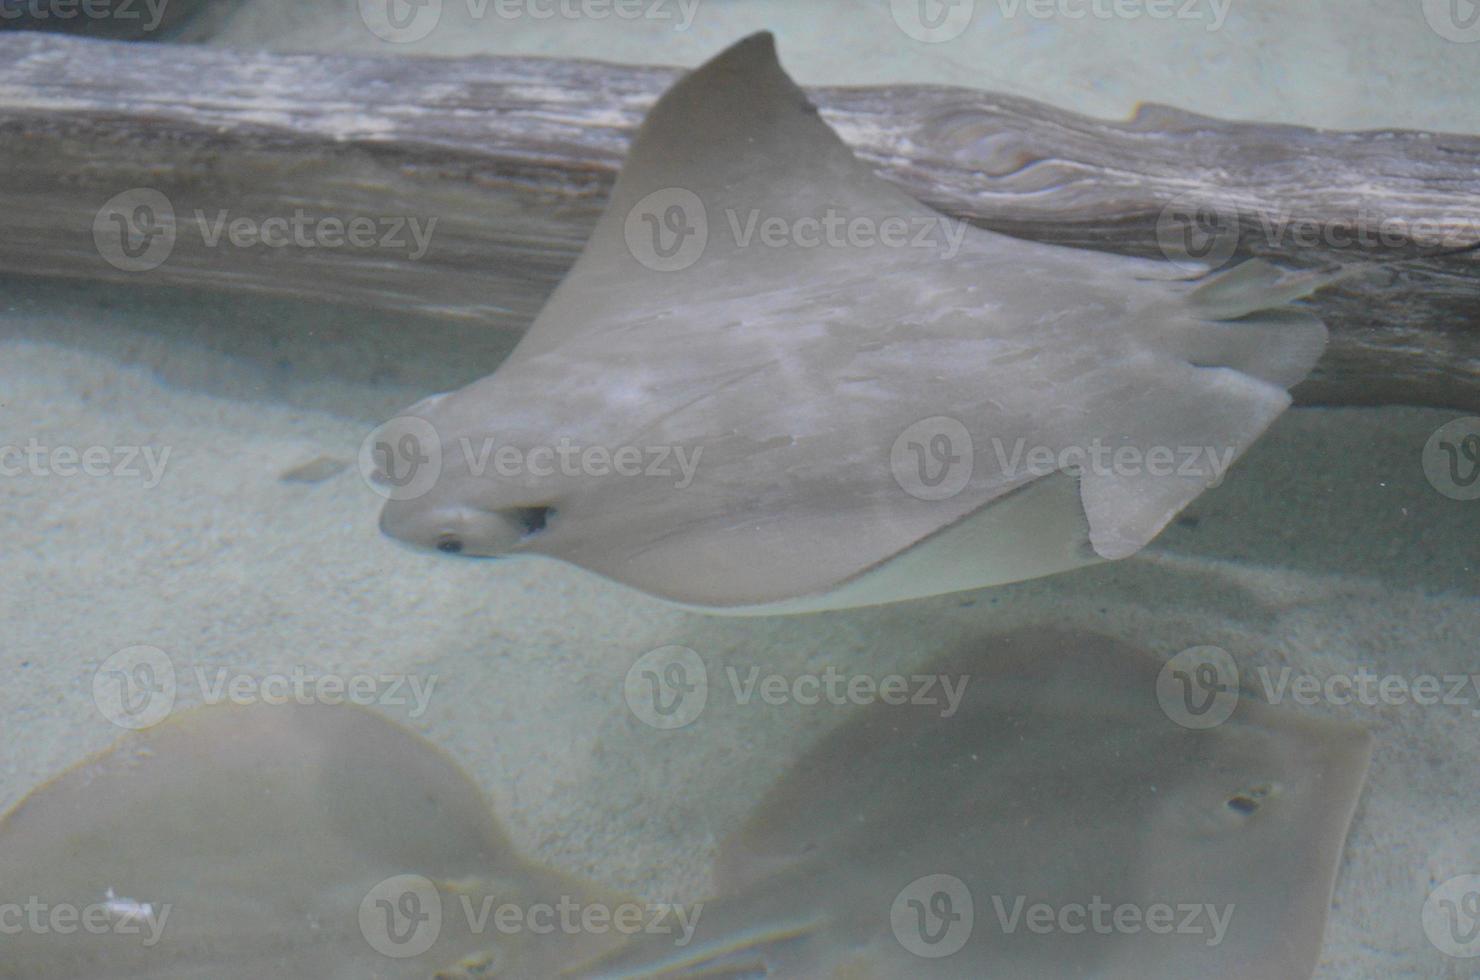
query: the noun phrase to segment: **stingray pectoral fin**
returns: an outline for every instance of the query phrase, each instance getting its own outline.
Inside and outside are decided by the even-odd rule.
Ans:
[[[1185,334],[1181,352],[1193,365],[1233,367],[1244,374],[1287,390],[1305,378],[1324,352],[1327,341],[1327,331],[1321,320],[1310,313],[1292,307],[1257,312],[1232,321],[1198,323]]]
[[[1129,556],[1147,545],[1189,503],[1208,488],[1220,484],[1233,463],[1291,403],[1288,391],[1230,368],[1181,365],[1164,378],[1160,391],[1125,395],[1127,403],[1142,402],[1133,438],[1108,448],[1098,459],[1088,458],[1081,477],[1082,502],[1090,525],[1090,541],[1097,555],[1109,561]],[[1196,441],[1187,440],[1187,432],[1199,433]]]
[[[1292,402],[1288,389],[1307,376],[1325,351],[1328,335],[1325,325],[1311,313],[1284,305],[1340,278],[1344,273],[1287,273],[1256,258],[1209,279],[1181,297],[1185,306],[1145,326],[1170,360],[1140,369],[1155,385],[1114,391],[1113,399],[1090,409],[1118,419],[1123,435],[1110,433],[1112,455],[1088,462],[1082,476],[1083,503],[1094,551],[1105,560],[1127,557],[1144,547],[1189,503],[1208,488],[1220,484],[1231,466]]]

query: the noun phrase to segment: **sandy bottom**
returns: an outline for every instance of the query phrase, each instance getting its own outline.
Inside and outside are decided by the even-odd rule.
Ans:
[[[93,701],[93,676],[106,657],[138,643],[163,649],[182,673],[180,705],[201,701],[195,668],[259,677],[272,673],[407,675],[434,687],[426,707],[381,705],[450,750],[488,792],[518,843],[544,861],[656,899],[702,899],[716,846],[768,786],[849,708],[780,708],[715,696],[692,726],[664,733],[639,722],[622,698],[623,677],[638,655],[669,643],[693,647],[715,674],[728,665],[793,675],[833,664],[860,673],[908,672],[964,639],[1046,622],[1110,633],[1166,655],[1200,643],[1226,647],[1250,670],[1263,665],[1326,677],[1365,668],[1406,678],[1476,672],[1479,504],[1447,500],[1427,484],[1419,460],[1427,436],[1453,414],[1406,409],[1293,411],[1143,556],[1052,579],[903,605],[799,618],[729,620],[684,613],[554,562],[464,563],[396,548],[375,531],[379,501],[348,462],[373,424],[421,396],[487,373],[510,338],[341,310],[100,287],[0,283],[0,402],[7,445],[169,449],[157,486],[141,462],[136,475],[23,474],[0,479],[0,612],[7,737],[0,744],[0,804],[12,804],[34,785],[120,735]],[[1445,959],[1426,941],[1419,913],[1433,884],[1480,868],[1480,705],[1464,705],[1314,706],[1302,709],[1363,724],[1376,734],[1375,764],[1345,853],[1322,978],[1470,977],[1463,961]],[[286,481],[282,475],[317,460],[317,482]]]

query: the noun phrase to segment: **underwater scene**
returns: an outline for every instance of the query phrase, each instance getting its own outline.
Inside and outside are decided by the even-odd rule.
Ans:
[[[1480,974],[1480,253],[1480,4],[1444,0],[0,0],[0,677],[0,976],[3,980],[631,978],[1475,980]]]

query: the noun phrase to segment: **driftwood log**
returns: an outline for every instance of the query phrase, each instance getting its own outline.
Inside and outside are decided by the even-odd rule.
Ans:
[[[530,58],[421,59],[279,54],[12,34],[0,38],[0,272],[191,286],[319,299],[472,320],[514,330],[525,328],[572,261],[600,213],[633,131],[676,70]],[[1296,397],[1317,404],[1407,403],[1480,411],[1480,254],[1431,255],[1480,240],[1480,137],[1397,131],[1350,133],[1222,121],[1150,104],[1125,123],[1096,120],[1019,98],[941,87],[813,89],[824,118],[886,177],[945,213],[1015,236],[1145,256],[1163,256],[1171,232],[1206,227],[1214,259],[1236,248],[1294,266],[1368,262],[1371,269],[1310,300],[1332,329],[1330,352]],[[104,203],[138,187],[160,191],[173,215],[173,245],[163,263],[145,272],[119,268],[94,234]],[[374,220],[376,245],[310,248],[228,244],[222,220],[295,217]],[[397,219],[438,222],[423,255],[403,228],[404,247],[383,247]]]

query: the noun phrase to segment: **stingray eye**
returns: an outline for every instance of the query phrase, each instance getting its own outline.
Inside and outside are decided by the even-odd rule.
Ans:
[[[1264,803],[1275,791],[1275,786],[1268,784],[1262,784],[1248,788],[1242,792],[1236,793],[1227,800],[1227,806],[1232,810],[1245,816],[1250,816],[1259,810]]]
[[[506,512],[509,518],[521,532],[521,538],[527,538],[532,537],[546,530],[549,521],[556,512],[551,506],[519,508]]]
[[[464,545],[460,538],[448,535],[444,535],[437,541],[436,546],[438,551],[449,554],[458,554],[462,552]]]

